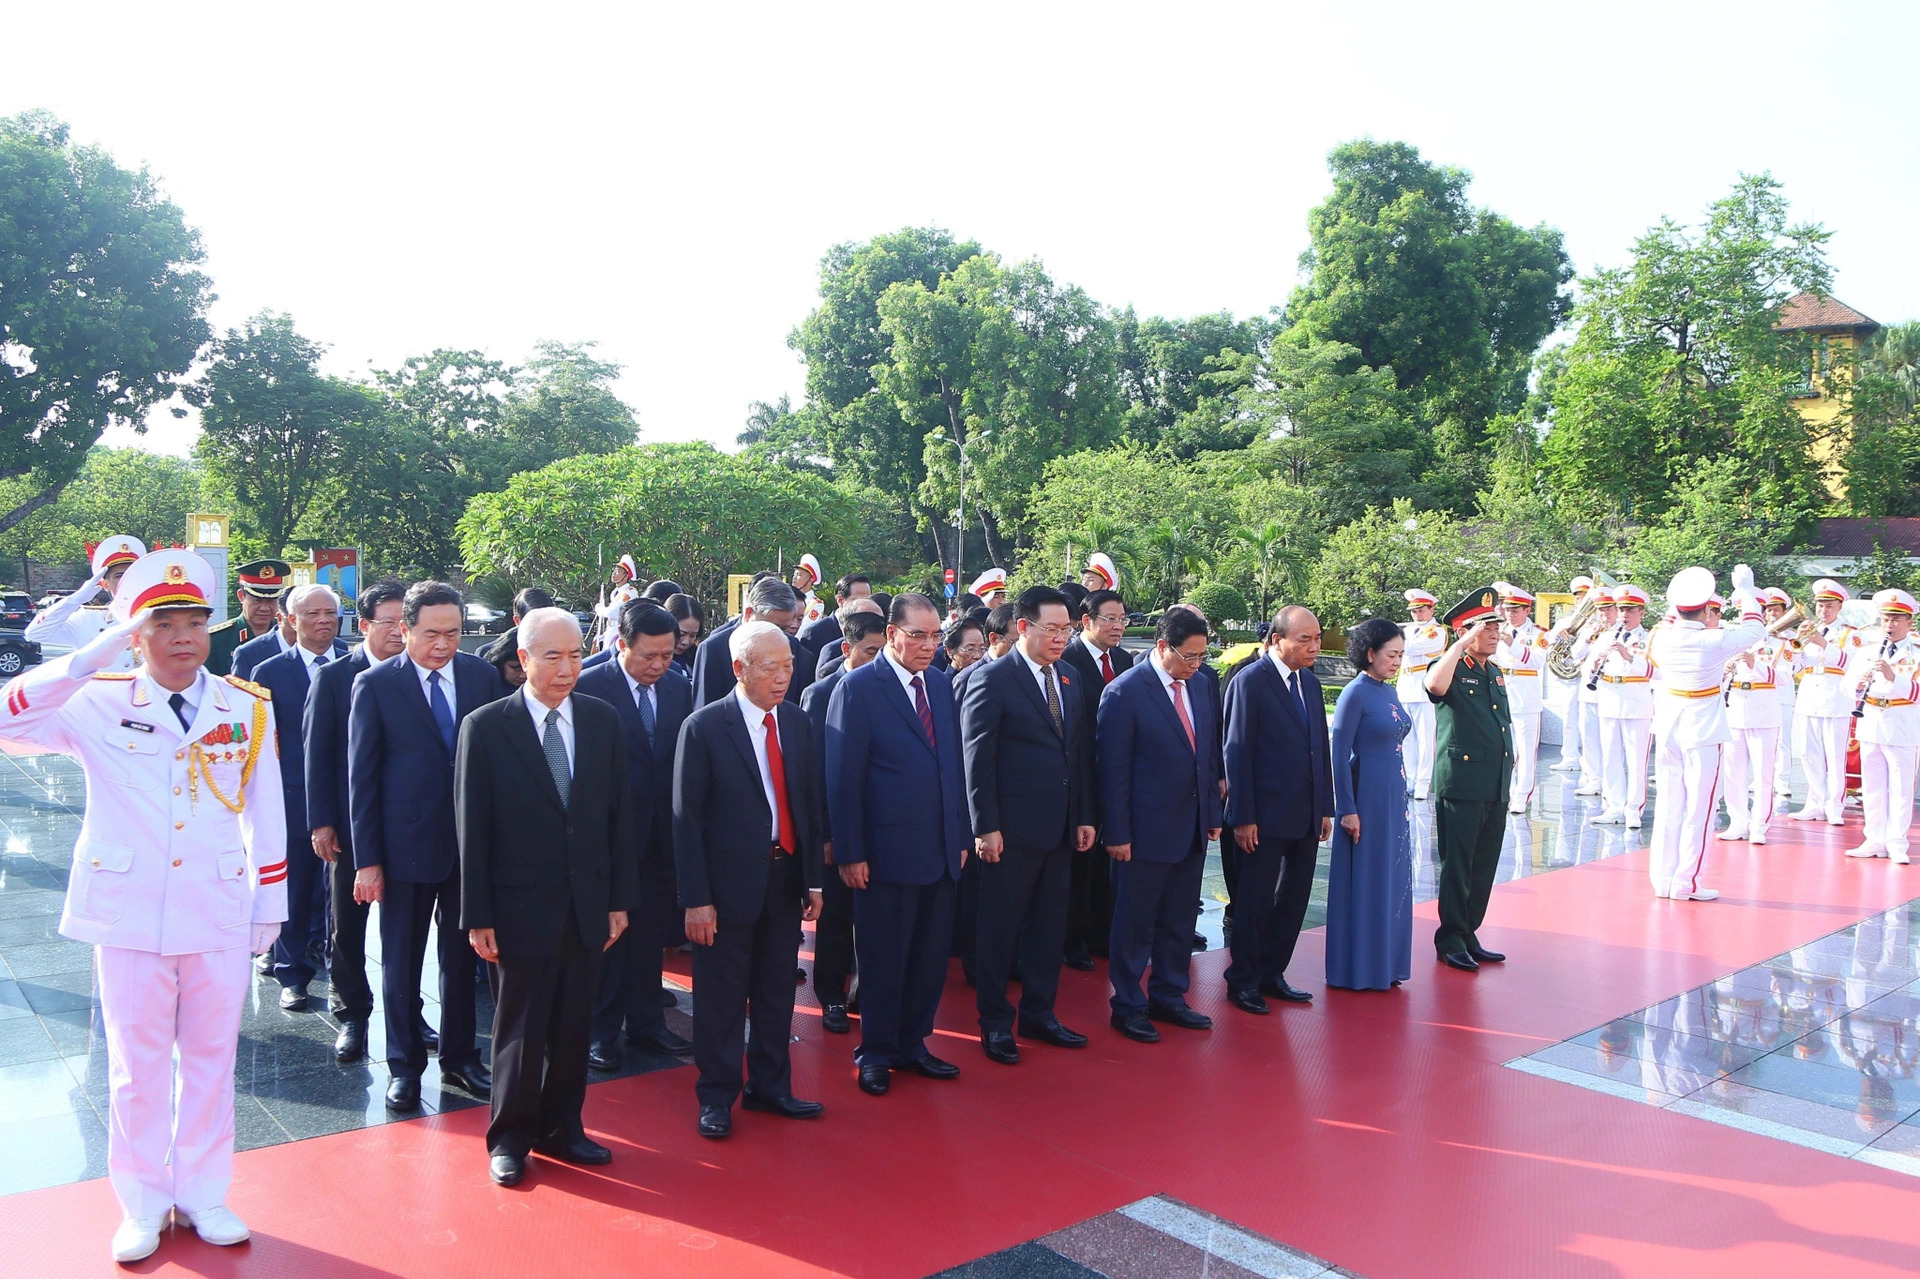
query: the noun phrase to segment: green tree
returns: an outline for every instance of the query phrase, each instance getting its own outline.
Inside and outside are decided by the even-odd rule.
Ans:
[[[555,460],[579,455],[608,453],[635,443],[639,429],[633,410],[612,389],[623,369],[619,364],[598,359],[592,353],[596,342],[568,344],[546,340],[536,345],[534,357],[516,371],[500,412],[500,431],[510,451],[504,464],[513,472],[541,467]]]
[[[9,530],[0,543],[10,558],[79,565],[88,559],[87,546],[117,533],[132,534],[150,546],[178,543],[185,535],[188,514],[201,507],[201,467],[188,460],[132,448],[112,449],[96,446],[87,456],[80,471],[55,502],[40,508]],[[5,501],[29,481],[0,481],[0,503]],[[34,587],[21,563],[16,579],[24,588]]]
[[[736,437],[736,442],[749,452],[781,465],[812,470],[824,474],[832,470],[831,456],[823,416],[811,407],[793,410],[789,396],[783,393],[776,402],[751,401],[744,428]]]
[[[143,428],[144,413],[174,394],[210,333],[204,316],[211,295],[200,238],[146,170],[122,170],[103,149],[72,145],[67,125],[42,111],[0,120],[0,480],[17,480],[0,520],[2,533],[58,498],[108,424]]]
[[[1871,554],[1852,563],[1847,570],[1848,581],[1857,598],[1867,598],[1882,589],[1899,588],[1913,594],[1920,594],[1920,566],[1911,561],[1903,551],[1886,543],[1881,536],[1883,530],[1876,530]]]
[[[1241,378],[1219,376],[1246,368],[1245,357],[1263,354],[1271,333],[1271,323],[1257,317],[1240,321],[1225,312],[1176,321],[1153,316],[1140,319],[1129,306],[1115,315],[1115,354],[1119,385],[1124,404],[1123,438],[1151,447],[1164,444],[1171,455],[1185,459],[1203,451],[1240,449],[1253,442],[1258,427],[1238,412],[1235,397]]]
[[[1882,328],[1849,371],[1828,371],[1828,386],[1842,388],[1847,400],[1845,416],[1849,432],[1845,458],[1845,509],[1858,518],[1920,515],[1920,322],[1911,321]]]
[[[1672,503],[1654,522],[1636,531],[1628,548],[1627,565],[1631,578],[1657,596],[1679,570],[1696,565],[1710,568],[1725,580],[1733,565],[1744,562],[1758,569],[1774,556],[1804,550],[1807,537],[1797,512],[1774,509],[1753,495],[1747,471],[1738,458],[1723,457],[1700,461],[1694,474],[1676,485]]]

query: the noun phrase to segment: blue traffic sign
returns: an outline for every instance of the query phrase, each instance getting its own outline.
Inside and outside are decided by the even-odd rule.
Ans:
[[[945,584],[945,593],[948,598],[954,598],[957,593],[956,585],[950,581]]]

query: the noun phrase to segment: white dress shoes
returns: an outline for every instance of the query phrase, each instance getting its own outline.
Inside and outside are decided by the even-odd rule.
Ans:
[[[246,1241],[251,1235],[245,1223],[224,1204],[188,1213],[184,1208],[177,1211],[191,1223],[202,1240],[215,1246],[232,1246]]]
[[[1878,844],[1868,843],[1852,849],[1846,850],[1846,856],[1852,858],[1875,858],[1887,856],[1887,851],[1885,847]]]
[[[116,1229],[112,1238],[111,1248],[114,1261],[124,1265],[142,1260],[152,1255],[159,1246],[161,1232],[168,1220],[166,1215],[151,1217],[126,1217]]]

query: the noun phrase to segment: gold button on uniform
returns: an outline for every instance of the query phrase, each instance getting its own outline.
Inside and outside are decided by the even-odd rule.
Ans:
[[[173,788],[173,794],[178,795],[182,793],[182,791],[180,787],[177,786]]]
[[[176,821],[175,825],[175,829],[179,830],[184,828],[184,821]]]
[[[172,863],[172,867],[179,868],[182,864],[182,859],[174,859]]]
[[[175,756],[176,760],[181,760],[185,758],[185,754],[184,751],[178,751]]]

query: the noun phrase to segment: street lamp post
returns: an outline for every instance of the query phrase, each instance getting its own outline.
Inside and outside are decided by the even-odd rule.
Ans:
[[[930,438],[955,446],[958,463],[958,498],[955,516],[956,541],[955,557],[956,597],[959,590],[965,589],[964,566],[964,511],[965,445],[941,431],[936,431]],[[983,428],[973,432],[969,440],[987,438],[991,433],[991,428]]]

